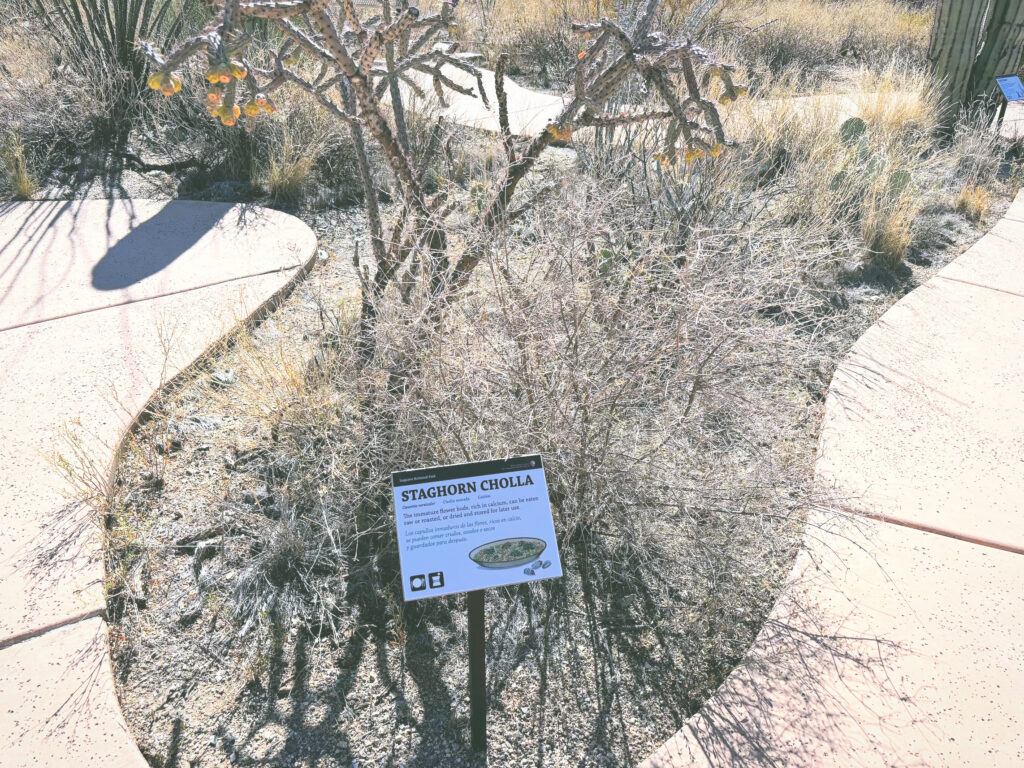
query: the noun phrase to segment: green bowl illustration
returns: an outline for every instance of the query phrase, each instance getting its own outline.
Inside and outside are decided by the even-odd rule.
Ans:
[[[514,537],[494,541],[478,546],[469,552],[469,558],[481,567],[497,569],[512,568],[525,565],[534,561],[543,553],[547,546],[544,540],[531,537]]]

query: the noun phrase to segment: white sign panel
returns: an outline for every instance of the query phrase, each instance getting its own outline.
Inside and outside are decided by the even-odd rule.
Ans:
[[[409,601],[563,576],[541,456],[533,456],[396,472],[391,476],[405,601]]]

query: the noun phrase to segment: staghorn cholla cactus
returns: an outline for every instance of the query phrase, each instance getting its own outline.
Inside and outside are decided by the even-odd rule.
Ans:
[[[413,73],[428,76],[442,105],[449,90],[475,96],[491,109],[480,71],[457,56],[456,45],[440,41],[454,22],[455,0],[445,0],[439,13],[424,17],[406,0],[381,0],[381,15],[368,19],[361,18],[352,0],[340,0],[340,12],[332,17],[327,0],[215,0],[219,8],[213,23],[166,55],[145,43],[140,47],[156,68],[149,85],[170,97],[182,88],[177,72],[189,57],[207,56],[208,111],[227,126],[273,111],[272,93],[287,85],[301,88],[351,129],[363,184],[374,260],[373,273],[357,264],[363,284],[363,331],[371,329],[378,303],[403,266],[409,265],[402,284],[420,278],[434,311],[427,313],[435,321],[487,252],[490,232],[508,219],[515,189],[547,147],[570,138],[578,128],[658,121],[666,125],[661,163],[719,156],[727,144],[716,106],[704,95],[712,78],[722,81],[722,103],[746,93],[732,81],[732,69],[687,40],[672,40],[653,29],[659,0],[642,0],[631,15],[573,26],[584,42],[574,71],[574,86],[559,116],[539,135],[526,142],[510,134],[504,79],[506,58],[499,59],[495,74],[496,105],[507,161],[473,231],[485,235],[462,248],[454,265],[448,260],[447,222],[460,207],[445,193],[427,196],[420,181],[429,159],[410,152],[400,83],[422,94]],[[403,200],[386,238],[366,150],[366,133],[381,147]],[[286,38],[268,68],[257,67],[244,56],[249,39],[241,24],[246,17],[265,19],[277,27]],[[662,103],[662,108],[610,113],[604,107],[630,78],[639,78]],[[475,76],[477,90],[460,85],[444,73],[448,66]],[[293,65],[300,56],[320,65],[317,77],[305,79]],[[430,155],[443,143],[438,131]],[[385,92],[390,96],[391,110],[384,109]]]

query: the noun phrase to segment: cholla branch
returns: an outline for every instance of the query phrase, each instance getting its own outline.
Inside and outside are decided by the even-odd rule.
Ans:
[[[439,13],[425,18],[405,0],[381,0],[382,14],[362,19],[353,0],[340,0],[340,11],[326,0],[212,0],[217,13],[208,28],[165,55],[146,43],[140,47],[156,68],[149,84],[169,96],[182,88],[176,69],[206,51],[209,112],[228,126],[275,109],[268,95],[287,84],[305,92],[351,129],[362,183],[376,271],[364,277],[363,330],[376,318],[377,305],[406,262],[411,264],[406,273],[421,281],[432,310],[427,313],[435,322],[487,253],[493,238],[487,236],[514,216],[509,205],[520,183],[549,145],[568,141],[581,126],[609,128],[639,123],[665,123],[662,162],[674,162],[681,149],[685,161],[721,154],[727,144],[717,109],[707,93],[713,82],[722,84],[721,103],[741,96],[746,90],[733,82],[733,70],[688,40],[670,40],[652,28],[659,0],[643,0],[637,12],[574,27],[583,42],[573,75],[573,88],[560,114],[538,135],[525,142],[513,136],[509,123],[506,82],[507,57],[499,58],[495,74],[498,121],[507,158],[474,230],[480,235],[464,245],[454,265],[448,259],[447,219],[459,211],[459,199],[445,192],[428,199],[421,183],[441,141],[441,127],[436,128],[429,152],[413,155],[406,133],[402,83],[413,93],[423,94],[416,73],[428,76],[441,104],[451,92],[479,98],[490,109],[480,70],[456,55],[456,45],[443,42],[442,36],[452,23],[455,3],[445,1]],[[254,67],[244,56],[249,39],[241,27],[245,16],[270,20],[286,37],[269,68]],[[373,140],[388,163],[401,201],[386,239],[366,141]],[[658,102],[615,113],[608,105],[630,80],[641,80]],[[309,55],[320,70],[314,77],[296,68],[293,51]],[[462,84],[445,72],[449,68],[468,74],[476,80],[476,89]],[[385,94],[391,97],[391,109],[384,108]],[[336,87],[340,100],[330,97]]]

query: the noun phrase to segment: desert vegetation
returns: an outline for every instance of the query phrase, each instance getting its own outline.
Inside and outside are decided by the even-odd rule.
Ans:
[[[210,9],[198,3],[6,1],[0,76],[3,192],[30,198],[38,187],[70,194],[129,194],[144,182],[174,196],[256,202],[292,210],[316,228],[328,257],[273,317],[161,397],[126,441],[104,511],[114,652],[126,716],[153,765],[453,765],[471,762],[465,731],[465,622],[459,597],[403,605],[387,478],[395,469],[537,452],[544,456],[566,578],[488,593],[492,765],[634,765],[676,729],[738,664],[783,586],[810,508],[830,506],[811,483],[817,428],[832,369],[854,338],[895,299],[924,280],[1001,211],[1020,174],[1020,146],[990,132],[986,113],[964,111],[949,131],[925,60],[932,5],[882,0],[628,3],[592,2],[425,5],[237,3]],[[520,82],[567,92],[571,108],[535,137],[473,131],[451,121],[437,102],[453,90],[446,67],[476,78],[477,60]],[[82,33],[77,14],[117,7],[117,36]]]

